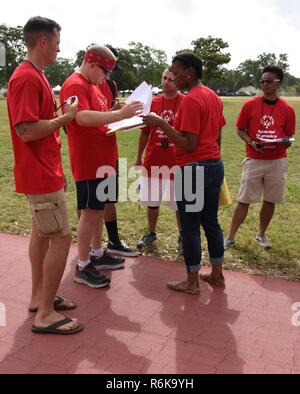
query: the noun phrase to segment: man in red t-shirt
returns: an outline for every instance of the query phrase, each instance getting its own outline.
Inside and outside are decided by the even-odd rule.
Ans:
[[[177,224],[179,229],[178,250],[179,254],[182,255],[182,239],[180,234],[181,228],[174,193],[174,166],[176,165],[174,151],[174,143],[170,141],[166,135],[160,128],[156,127],[150,128],[145,126],[141,131],[136,161],[136,166],[142,166],[140,190],[141,198],[141,202],[148,207],[147,212],[149,232],[142,237],[136,246],[141,249],[149,245],[157,240],[156,231],[156,227],[159,214],[159,208],[162,200],[166,200],[170,208],[176,211]],[[174,77],[169,68],[163,72],[161,84],[164,93],[155,97],[154,96],[150,111],[165,119],[172,127],[176,113],[182,102],[184,95],[180,93],[174,83]],[[166,170],[166,174],[155,174],[154,172],[162,169],[162,166]],[[142,157],[146,147],[146,152],[143,164],[142,163]]]
[[[59,128],[72,121],[77,111],[78,99],[72,105],[69,100],[65,105],[65,114],[57,118],[56,102],[50,85],[43,72],[44,67],[55,62],[59,47],[61,27],[49,18],[35,17],[29,20],[24,27],[23,33],[28,52],[27,58],[14,72],[9,82],[7,100],[8,110],[15,161],[14,171],[16,191],[26,195],[29,201],[33,219],[29,252],[32,271],[32,294],[29,311],[37,312],[32,329],[34,333],[74,334],[82,330],[84,325],[78,323],[76,319],[66,318],[54,310],[66,310],[76,308],[76,303],[55,296],[65,267],[71,240],[71,232],[69,224],[64,189],[65,182],[61,162]]]
[[[295,111],[287,102],[278,96],[278,91],[281,86],[284,76],[283,70],[277,66],[271,65],[264,68],[261,81],[263,96],[256,97],[245,103],[237,121],[238,135],[246,144],[246,151],[247,157],[243,164],[243,172],[240,191],[238,199],[238,203],[233,216],[228,237],[224,242],[225,250],[234,244],[235,235],[247,216],[250,204],[260,202],[263,193],[263,203],[260,215],[260,226],[255,240],[264,248],[269,250],[272,246],[265,235],[275,211],[275,204],[283,202],[287,171],[287,149],[291,146],[290,139],[295,133]]]
[[[124,266],[124,258],[115,258],[103,252],[101,240],[105,207],[107,203],[117,201],[117,192],[116,171],[118,155],[116,136],[107,136],[107,124],[142,114],[143,103],[136,102],[123,106],[120,110],[108,111],[107,100],[101,92],[99,86],[103,80],[109,76],[116,64],[116,59],[112,52],[106,47],[101,45],[91,45],[87,51],[80,69],[69,77],[62,86],[60,97],[62,104],[68,96],[77,96],[79,101],[78,111],[73,122],[67,126],[67,132],[72,172],[76,183],[78,208],[81,212],[77,232],[79,256],[79,262],[76,268],[75,281],[93,288],[99,288],[107,286],[110,282],[109,278],[98,273],[96,269],[118,269]],[[90,245],[92,245],[92,253],[90,257]],[[102,231],[99,236],[99,226]]]

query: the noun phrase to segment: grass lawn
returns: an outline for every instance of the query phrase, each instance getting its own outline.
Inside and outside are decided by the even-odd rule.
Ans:
[[[248,218],[237,234],[235,247],[226,252],[226,261],[225,268],[229,269],[290,279],[300,280],[300,147],[300,141],[298,137],[296,142],[289,152],[289,169],[286,199],[286,203],[278,207],[268,232],[269,237],[274,245],[270,251],[264,251],[256,244],[255,237],[257,230],[260,205],[250,207]],[[2,206],[0,220],[0,231],[21,234],[30,234],[30,217],[25,199],[22,195],[17,195],[14,191],[13,168],[13,159],[5,100],[0,100],[0,150],[1,154],[0,173],[0,193]],[[237,137],[234,123],[245,98],[224,98],[224,111],[227,124],[223,131],[223,141],[222,146],[227,180],[234,203],[237,199],[241,175],[241,164],[245,156],[245,150],[243,142]],[[138,203],[122,202],[118,204],[118,222],[121,235],[124,240],[133,246],[147,228],[146,209]],[[176,251],[177,245],[177,236],[175,214],[169,211],[167,207],[163,205],[161,211],[157,229],[158,239],[156,246],[148,250],[149,254],[172,260],[178,259]],[[69,188],[67,196],[71,224],[75,242],[77,221],[76,216],[76,199],[75,190],[70,170],[66,139],[63,134],[63,161],[65,172],[69,181]],[[138,135],[138,131],[127,133],[118,133],[120,158],[128,158],[129,166],[133,165],[136,153]],[[221,225],[226,236],[235,204],[227,207],[221,207],[219,214]],[[296,109],[298,121],[297,130],[299,135],[300,103],[300,98],[289,98],[290,102]],[[203,238],[204,253],[203,264],[207,263],[207,248]],[[30,167],[27,174],[30,176]]]

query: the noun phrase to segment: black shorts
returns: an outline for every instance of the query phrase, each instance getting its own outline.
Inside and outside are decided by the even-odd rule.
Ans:
[[[109,177],[90,180],[80,181],[76,182],[77,196],[77,209],[79,210],[90,209],[102,211],[105,209],[105,205],[111,203],[117,203],[118,199],[118,176],[111,176]]]

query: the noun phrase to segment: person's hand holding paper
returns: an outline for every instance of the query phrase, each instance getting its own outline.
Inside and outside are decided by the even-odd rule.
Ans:
[[[155,113],[151,112],[143,116],[143,120],[144,124],[148,126],[149,127],[160,127],[161,122],[163,122],[162,118]]]
[[[279,144],[286,143],[291,143],[295,141],[295,138],[291,136],[287,137],[279,138],[268,138],[258,137],[259,140],[264,143],[275,144],[275,143]]]
[[[109,130],[106,135],[114,134],[118,130],[128,130],[144,126],[141,116],[146,114],[150,112],[152,99],[152,91],[150,86],[144,81],[126,100],[126,104],[122,109],[122,110],[130,105],[137,104],[136,102],[143,103],[142,108],[136,108],[137,112],[127,119],[117,122],[112,123],[108,125]]]
[[[132,119],[134,117],[139,117],[143,115],[143,110],[144,106],[143,102],[139,101],[132,101],[131,103],[127,104],[125,104],[120,110],[121,115],[122,113],[122,118],[126,118],[124,120]]]

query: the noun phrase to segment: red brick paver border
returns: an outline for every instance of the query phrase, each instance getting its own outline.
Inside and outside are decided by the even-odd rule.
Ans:
[[[29,238],[0,233],[0,303],[6,307],[6,327],[0,327],[0,373],[22,373],[76,374],[83,373],[134,374],[239,373],[300,373],[300,327],[292,326],[293,304],[300,301],[300,283],[230,272],[226,272],[227,290],[213,289],[205,283],[201,283],[201,295],[195,296],[172,292],[166,288],[166,281],[185,277],[183,264],[168,262],[149,257],[140,257],[136,259],[127,259],[125,270],[111,272],[112,284],[109,289],[95,290],[73,282],[74,265],[76,261],[76,247],[72,246],[66,270],[59,293],[78,302],[79,308],[68,315],[77,317],[87,326],[82,333],[68,337],[32,334],[30,329],[34,318],[27,311],[30,294],[30,269],[27,253]]]

